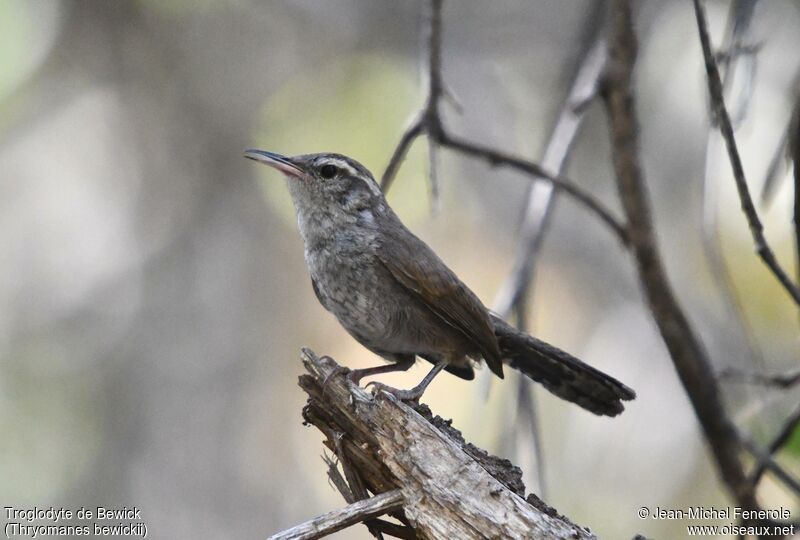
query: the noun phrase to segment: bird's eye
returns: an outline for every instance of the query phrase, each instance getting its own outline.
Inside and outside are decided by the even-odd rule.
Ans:
[[[326,179],[330,179],[334,177],[338,172],[337,166],[332,165],[324,165],[320,170],[320,175]]]

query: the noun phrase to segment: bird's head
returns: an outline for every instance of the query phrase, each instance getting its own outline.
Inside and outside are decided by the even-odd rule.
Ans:
[[[341,154],[329,153],[308,154],[290,157],[262,150],[251,149],[245,151],[244,157],[260,162],[278,170],[286,175],[292,198],[298,214],[329,214],[334,221],[344,220],[352,221],[365,216],[365,212],[379,212],[386,204],[379,186],[368,169],[355,160]]]

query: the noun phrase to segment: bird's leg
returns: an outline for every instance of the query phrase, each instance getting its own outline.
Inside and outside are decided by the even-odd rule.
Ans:
[[[384,391],[391,394],[402,401],[418,401],[437,374],[443,370],[449,363],[445,360],[439,360],[418,385],[408,390],[399,390],[375,381],[368,383],[367,386],[375,386],[375,392]]]
[[[352,370],[343,366],[338,366],[328,374],[323,382],[322,387],[324,396],[327,386],[334,377],[340,374],[346,374],[347,378],[357,386],[362,378],[369,376],[399,371],[407,371],[414,363],[415,359],[415,355],[403,355],[397,357],[393,363],[368,368],[364,368]]]
[[[414,363],[415,359],[415,355],[397,355],[394,363],[374,367],[352,370],[347,376],[349,380],[358,385],[364,377],[386,373],[402,371],[407,371]]]

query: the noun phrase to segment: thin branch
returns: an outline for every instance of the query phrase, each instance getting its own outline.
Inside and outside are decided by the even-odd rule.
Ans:
[[[794,180],[794,213],[793,218],[795,233],[796,267],[797,279],[800,280],[800,92],[798,92],[792,116],[792,120],[789,131],[788,142],[788,147],[793,164]]]
[[[798,404],[796,408],[792,413],[785,421],[774,440],[770,443],[769,448],[770,453],[774,454],[780,450],[790,439],[793,434],[800,424],[800,404]]]
[[[342,443],[343,433],[333,433],[334,447],[336,454],[336,460],[324,453],[323,460],[327,466],[327,474],[329,481],[343,497],[347,503],[351,504],[360,500],[368,499],[368,494],[363,487],[363,482],[355,469],[346,461]],[[407,540],[416,540],[416,535],[412,528],[379,519],[373,518],[364,522],[370,533],[379,540],[383,539],[384,534]],[[352,469],[358,479],[358,489],[350,487],[338,468],[339,463],[347,476],[348,468]],[[394,516],[407,525],[407,520],[403,519],[402,512],[396,512]],[[353,494],[358,490],[358,496]]]
[[[428,69],[429,85],[428,102],[426,106],[426,112],[429,117],[428,121],[430,129],[431,124],[436,124],[440,117],[439,108],[439,102],[444,93],[444,88],[442,70],[442,16],[443,0],[430,0],[431,9],[430,22],[428,29]]]
[[[783,132],[774,152],[765,176],[764,182],[761,190],[760,201],[762,208],[769,208],[776,193],[783,177],[787,173],[786,169],[788,137],[791,126],[791,120],[789,125]]]
[[[369,532],[379,540],[382,540],[382,533],[402,539],[412,540],[416,540],[416,535],[410,527],[395,524],[380,519],[374,518],[363,522],[368,528]],[[360,498],[356,498],[353,494],[347,482],[339,471],[337,461],[323,453],[323,460],[327,466],[327,475],[331,484],[339,491],[347,503],[353,503],[358,501],[368,499],[366,494]],[[342,448],[341,441],[341,434],[337,434],[335,440],[339,442],[336,445],[337,449]],[[343,461],[339,458],[343,468],[345,466]]]
[[[573,81],[556,119],[545,148],[541,164],[542,168],[558,175],[562,173],[590,104],[596,98],[598,83],[607,58],[607,49],[604,38],[604,25],[597,25],[598,17],[602,17],[604,7],[599,1],[586,17],[591,33],[583,46],[583,52],[572,75]],[[534,279],[536,264],[553,211],[557,197],[553,183],[535,182],[529,186],[526,206],[523,212],[514,265],[493,303],[493,309],[501,318],[508,318],[514,311],[517,327],[525,331],[529,330],[526,318],[527,309],[531,299],[531,285]],[[547,492],[544,462],[537,406],[534,398],[535,390],[525,378],[521,377],[517,381],[517,428],[514,433],[519,441],[519,434],[524,433],[522,426],[527,424],[532,441],[539,495],[545,497]],[[491,378],[484,378],[486,390],[491,382]]]
[[[800,424],[800,404],[798,404],[793,412],[784,422],[778,433],[768,447],[768,452],[767,456],[771,458],[790,440],[792,435]],[[759,462],[751,476],[751,483],[756,486],[769,466],[768,460],[759,459]]]
[[[754,442],[745,436],[743,439],[743,446],[767,469],[775,475],[775,477],[781,481],[796,493],[800,493],[800,482],[789,474],[779,465],[775,462],[771,455],[763,450]]]
[[[450,133],[444,127],[439,107],[440,101],[446,96],[442,76],[442,22],[441,13],[443,0],[430,0],[431,10],[428,38],[429,65],[428,74],[429,86],[425,105],[417,117],[405,131],[398,144],[381,179],[381,186],[384,191],[388,191],[409,148],[416,138],[424,134],[435,143],[468,156],[486,161],[491,165],[508,167],[528,175],[536,179],[545,180],[553,184],[554,188],[567,194],[608,225],[623,245],[627,244],[626,228],[595,198],[570,181],[549,173],[542,167],[534,163],[512,155],[501,150],[468,141]]]
[[[726,144],[741,205],[749,226],[756,248],[757,253],[795,302],[800,306],[800,290],[790,279],[777,260],[764,235],[763,226],[753,203],[746,180],[743,167],[736,143],[730,118],[724,102],[723,89],[718,67],[711,45],[704,9],[700,0],[693,0],[701,44],[706,68],[708,87],[714,115]]]
[[[343,508],[332,511],[301,524],[271,536],[268,540],[312,540],[320,538],[361,522],[401,508],[404,500],[401,490],[397,489],[374,496],[371,498],[353,503]]]
[[[614,217],[612,213],[591,195],[583,191],[580,187],[568,180],[547,172],[540,165],[497,149],[471,142],[459,137],[443,132],[440,137],[439,143],[443,146],[460,152],[468,157],[483,160],[496,167],[507,167],[550,182],[556,190],[564,192],[598,217],[612,230],[623,245],[628,245],[629,239],[626,227]]]
[[[355,468],[351,466],[343,449],[342,443],[343,433],[339,432],[334,434],[334,449],[340,465],[344,474],[347,490],[350,494],[350,499],[345,492],[340,491],[347,502],[352,504],[358,501],[368,499],[369,495],[363,481]],[[384,540],[382,534],[375,526],[375,520],[366,520],[364,523],[367,527],[370,533],[378,540]],[[329,467],[328,475],[331,479],[332,473]],[[334,471],[339,472],[335,468]]]
[[[764,361],[754,345],[755,340],[745,315],[741,299],[737,292],[730,270],[721,247],[718,216],[720,179],[718,172],[723,151],[723,142],[714,117],[712,116],[706,144],[702,199],[702,239],[711,273],[718,278],[714,282],[722,300],[724,312],[731,314],[731,320],[737,329],[734,333],[739,336],[740,346],[751,364],[763,367]],[[758,0],[737,0],[731,4],[727,31],[723,49],[725,73],[723,84],[725,95],[737,97],[733,108],[734,130],[747,118],[751,101],[757,56],[747,44],[753,13]],[[736,76],[741,69],[745,71],[746,77]]]
[[[760,201],[763,208],[769,208],[784,178],[790,174],[787,165],[790,161],[795,168],[799,165],[797,159],[789,149],[790,145],[796,144],[795,138],[800,127],[797,123],[799,115],[798,108],[800,108],[800,70],[795,75],[792,87],[794,94],[794,107],[791,113],[787,127],[783,130],[779,141],[776,146],[761,189]]]
[[[604,36],[598,36],[585,54],[576,73],[572,86],[557,118],[546,148],[542,162],[542,168],[557,175],[561,174],[583,122],[589,104],[596,94],[597,85],[606,63],[607,49]],[[553,197],[555,191],[554,184],[537,184],[531,186],[525,211],[513,269],[494,301],[494,311],[504,318],[508,316],[521,297],[526,295],[534,273],[534,261],[539,251],[543,235],[551,212]]]
[[[357,502],[358,499],[354,496],[346,481],[342,476],[338,468],[338,464],[336,460],[325,453],[324,452],[322,458],[327,467],[327,475],[329,480],[329,484],[336,488],[343,497],[347,503],[352,503]]]
[[[440,184],[438,171],[439,169],[439,164],[438,147],[434,141],[429,138],[428,143],[429,176],[431,208],[433,214],[436,214],[439,210],[441,205],[440,200]]]
[[[737,370],[729,369],[720,373],[720,377],[729,380],[782,389],[786,389],[791,388],[800,383],[800,369],[793,370],[785,373],[771,375],[759,373],[744,373]]]
[[[393,153],[381,179],[381,187],[384,192],[387,192],[393,182],[400,167],[406,156],[409,149],[418,136],[422,134],[424,130],[421,118],[416,118],[405,131]]]
[[[545,474],[545,465],[538,406],[534,398],[534,386],[525,377],[518,377],[517,394],[517,421],[519,425],[527,425],[529,429],[531,446],[532,446],[536,476],[537,488],[536,493],[541,497],[546,497],[548,493],[548,483]],[[519,441],[520,430],[516,430],[517,441]],[[517,456],[521,453],[517,450]]]
[[[365,522],[370,528],[370,532],[387,535],[406,540],[419,540],[413,528],[390,522],[383,519],[374,518]]]
[[[388,191],[411,145],[417,137],[429,131],[432,118],[437,119],[433,121],[438,123],[439,109],[439,101],[443,94],[444,88],[442,83],[441,64],[441,54],[442,12],[443,0],[430,0],[430,6],[428,33],[428,71],[428,87],[426,103],[419,116],[404,133],[381,179],[381,186],[384,192]],[[431,193],[435,191],[432,184]],[[436,181],[432,177],[431,182]]]
[[[629,0],[615,0],[613,11],[609,55],[609,64],[604,95],[610,124],[613,160],[621,200],[628,220],[633,253],[642,285],[653,315],[715,459],[721,477],[741,506],[750,509],[759,508],[754,492],[746,476],[739,456],[742,446],[737,432],[722,406],[719,389],[707,353],[677,300],[667,277],[656,242],[654,227],[639,155],[639,126],[634,105],[632,82],[637,46]]]
[[[717,54],[717,63],[723,65],[725,70],[725,79],[722,84],[726,91],[730,91],[736,82],[739,91],[735,93],[736,101],[731,108],[732,112],[731,119],[735,131],[746,118],[749,112],[753,94],[755,76],[757,69],[757,56],[761,49],[761,45],[752,43],[749,39],[749,32],[755,10],[759,0],[733,0],[731,7],[727,33],[729,37],[728,42],[721,52]],[[734,72],[743,65],[746,75],[738,80],[734,80]]]

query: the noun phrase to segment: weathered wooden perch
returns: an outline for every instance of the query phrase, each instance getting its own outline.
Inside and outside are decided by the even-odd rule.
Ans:
[[[526,498],[519,468],[464,441],[459,431],[450,426],[450,422],[433,416],[426,405],[412,407],[385,393],[375,396],[347,381],[343,375],[336,374],[328,380],[323,392],[323,383],[338,365],[328,357],[318,357],[306,348],[301,355],[308,374],[300,377],[299,384],[309,397],[303,412],[304,422],[315,425],[326,437],[324,444],[337,456],[344,473],[344,479],[332,462],[329,477],[350,504],[347,508],[326,515],[336,515],[350,523],[359,517],[376,537],[386,534],[403,538],[436,539],[508,539],[535,538],[558,539],[591,539],[596,537],[588,530],[574,524],[531,494]],[[317,518],[293,529],[303,531],[302,535],[287,535],[291,529],[272,538],[318,538],[347,526],[327,518],[325,529],[313,524],[324,520]],[[368,491],[395,504],[371,505],[356,502],[369,497]],[[390,513],[400,524],[374,518],[381,513]],[[371,508],[371,514],[357,515],[359,504]],[[399,506],[395,497],[398,491],[402,498]]]

